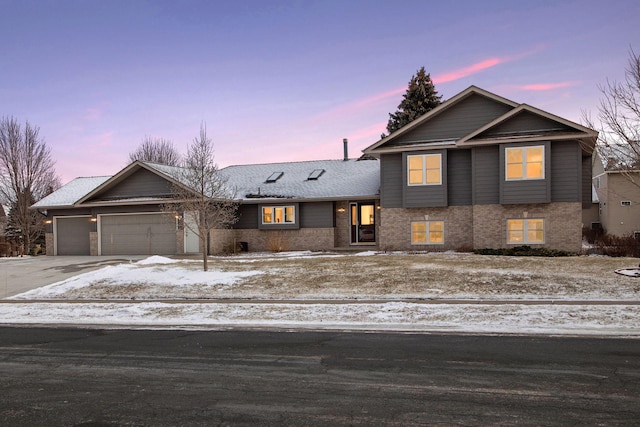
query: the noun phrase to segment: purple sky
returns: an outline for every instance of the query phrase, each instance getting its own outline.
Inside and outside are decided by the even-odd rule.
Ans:
[[[640,5],[639,1],[486,1],[331,0],[317,1],[140,1],[57,1],[0,0],[0,116],[12,116],[40,127],[41,134],[52,149],[63,184],[77,176],[112,175],[127,164],[128,154],[147,136],[170,138],[181,152],[198,135],[200,123],[205,121],[216,148],[216,161],[221,165],[342,158],[342,138],[349,138],[351,158],[380,138],[390,113],[395,111],[412,75],[423,65],[446,100],[471,84],[578,122],[584,109],[595,112],[600,94],[596,85],[622,78],[630,47],[640,52]]]

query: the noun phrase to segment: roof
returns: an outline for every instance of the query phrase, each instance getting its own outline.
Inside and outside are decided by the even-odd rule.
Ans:
[[[227,179],[227,186],[235,190],[236,198],[240,201],[254,201],[280,199],[330,199],[376,197],[379,195],[380,180],[379,164],[378,160],[331,160],[231,166],[220,170],[221,176]],[[113,176],[85,177],[76,178],[32,206],[39,209],[73,207],[79,205],[101,191],[112,183],[126,178],[135,167],[144,167],[174,182],[180,182],[183,168],[146,162],[134,162]],[[118,204],[156,200],[147,197],[118,200]],[[277,179],[267,184],[267,179],[276,172]]]
[[[82,177],[76,178],[52,193],[42,199],[33,205],[32,208],[42,209],[56,207],[71,207],[79,200],[88,193],[96,188],[112,177],[110,176],[99,176],[97,177]]]
[[[408,124],[363,150],[366,154],[378,154],[386,152],[395,152],[416,149],[440,148],[444,145],[457,147],[477,145],[491,143],[522,142],[539,140],[544,132],[544,138],[548,140],[561,140],[569,138],[574,138],[580,140],[585,151],[591,152],[598,135],[596,131],[526,104],[519,104],[475,86],[471,86]],[[444,140],[423,140],[410,142],[396,146],[390,146],[390,142],[431,120],[437,119],[440,114],[451,109],[472,95],[478,95],[508,107],[508,111],[469,133]],[[522,112],[527,112],[546,119],[566,128],[565,132],[558,132],[555,128],[553,133],[544,130],[533,132],[518,132],[514,134],[498,137],[494,135],[487,138],[482,138],[483,133],[509,121]]]
[[[230,166],[221,170],[221,174],[228,179],[228,186],[236,190],[236,197],[242,201],[253,201],[275,199],[337,199],[375,197],[379,196],[380,181],[379,160],[351,160],[328,160],[248,165]]]

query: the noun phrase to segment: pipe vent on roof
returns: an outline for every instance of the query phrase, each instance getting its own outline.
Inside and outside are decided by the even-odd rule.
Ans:
[[[345,138],[343,140],[343,147],[344,155],[343,159],[344,161],[348,161],[349,160],[348,153],[348,140],[349,139]]]

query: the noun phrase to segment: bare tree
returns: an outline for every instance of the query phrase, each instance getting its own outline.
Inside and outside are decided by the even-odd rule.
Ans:
[[[172,141],[164,138],[155,138],[146,136],[138,148],[129,154],[129,161],[133,162],[137,160],[146,161],[172,166],[177,166],[180,164],[181,158]]]
[[[55,171],[50,149],[39,135],[39,127],[31,125],[27,120],[23,128],[14,117],[4,117],[0,122],[0,198],[11,207],[11,222],[15,233],[21,238],[26,252],[30,251],[35,240],[42,235],[44,228],[44,218],[38,212],[28,209],[32,204],[59,187],[60,183]]]
[[[200,134],[189,147],[181,169],[177,174],[176,178],[179,183],[173,186],[174,200],[164,206],[163,211],[172,213],[176,212],[182,216],[184,225],[198,236],[203,257],[203,270],[208,271],[208,241],[211,230],[226,228],[237,221],[237,205],[234,192],[227,185],[227,180],[220,174],[218,166],[214,161],[213,141],[207,137],[206,126],[203,122],[200,128]],[[185,220],[190,216],[194,221]]]
[[[598,108],[598,118],[601,122],[598,146],[599,153],[602,159],[607,162],[608,168],[621,170],[634,185],[640,187],[639,174],[628,172],[640,170],[640,57],[630,48],[628,65],[625,71],[625,79],[621,82],[607,80],[606,84],[599,87],[602,94]],[[583,119],[589,127],[596,128],[590,116],[583,112]]]

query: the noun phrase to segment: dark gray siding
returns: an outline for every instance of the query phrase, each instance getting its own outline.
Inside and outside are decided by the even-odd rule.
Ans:
[[[500,159],[498,146],[488,146],[486,147],[475,147],[472,151],[472,172],[473,204],[498,204],[500,200],[499,188],[500,184]]]
[[[250,205],[240,205],[238,211],[239,215],[238,220],[233,227],[237,229],[257,229],[259,221],[259,212],[258,205],[252,204]]]
[[[404,183],[403,178],[403,168],[402,153],[395,154],[385,154],[381,155],[380,164],[381,169],[380,173],[381,179],[381,206],[388,208],[398,208],[402,207],[402,196]]]
[[[450,206],[463,205],[472,205],[472,161],[471,150],[449,150],[447,156],[447,177],[448,203]]]
[[[557,131],[561,132],[572,131],[570,127],[561,124],[557,122],[526,111],[524,111],[481,134],[480,138],[499,136],[516,133],[521,134],[539,133],[543,131],[547,132],[552,131]]]
[[[500,204],[506,204],[548,203],[551,201],[550,188],[551,177],[550,164],[550,146],[549,142],[517,144],[507,144],[500,146],[499,167],[500,165]],[[535,146],[543,144],[545,157],[545,179],[531,180],[505,181],[505,147],[518,147]]]
[[[582,183],[581,164],[581,149],[576,141],[570,141],[566,142],[555,142],[551,144],[551,200],[554,202],[575,202],[581,200],[581,187]]]
[[[315,203],[301,203],[299,206],[300,212],[300,224],[301,228],[330,228],[334,227],[334,206],[333,202],[319,202]]]
[[[466,135],[499,117],[512,109],[512,107],[473,93],[465,99],[460,101],[454,106],[442,112],[432,119],[390,142],[390,145],[405,144],[412,142],[419,142],[439,140],[457,139]]]
[[[95,196],[92,200],[107,200],[127,198],[149,197],[158,196],[166,196],[171,195],[171,183],[156,174],[145,169],[140,169],[135,172],[114,186]]]
[[[592,200],[592,155],[588,155],[582,158],[582,168],[581,172],[582,178],[582,192],[581,190],[583,208],[587,209],[591,207],[593,203]]]
[[[442,207],[447,206],[447,150],[431,150],[427,152],[424,151],[403,153],[402,162],[402,182],[404,186],[403,201],[403,207],[407,208],[416,207]],[[408,180],[407,175],[407,155],[413,155],[428,154],[442,154],[442,181],[441,185],[425,185],[411,186],[407,185]]]

